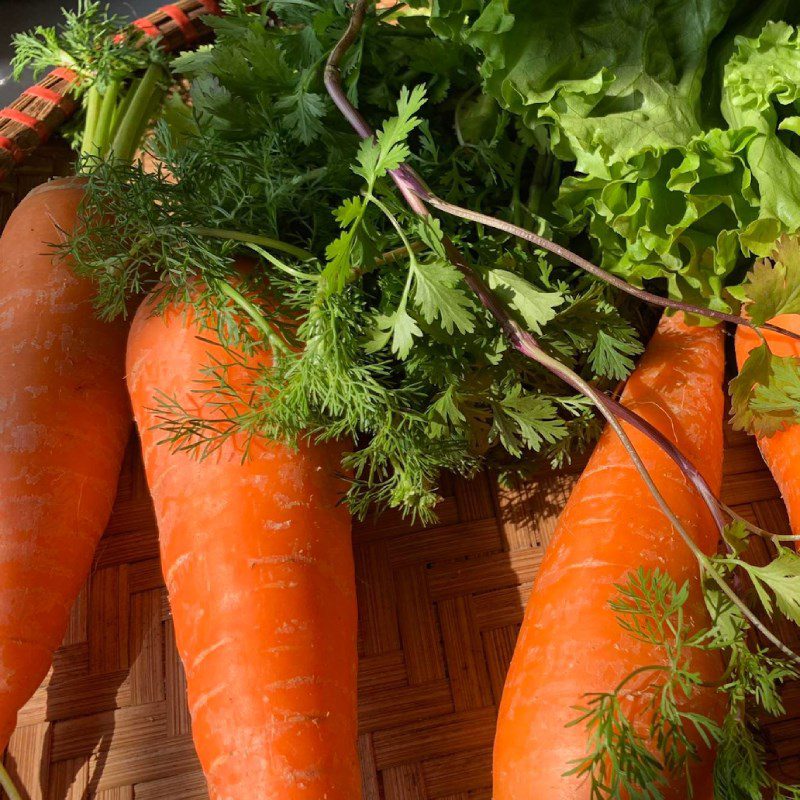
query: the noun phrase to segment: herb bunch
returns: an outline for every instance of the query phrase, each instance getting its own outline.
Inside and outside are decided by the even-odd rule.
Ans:
[[[208,21],[216,30],[216,43],[178,57],[172,68],[191,83],[189,106],[176,94],[150,145],[161,169],[107,165],[97,171],[88,186],[83,228],[66,246],[81,270],[98,281],[100,311],[108,316],[125,313],[129,298],[158,284],[183,295],[199,276],[220,309],[231,305],[229,286],[237,280],[236,258],[246,251],[260,266],[246,288],[264,322],[256,330],[278,327],[293,346],[259,375],[246,413],[201,424],[165,404],[165,435],[175,446],[195,448],[201,456],[234,427],[278,439],[349,437],[356,446],[344,464],[354,476],[349,499],[353,511],[362,515],[370,504],[389,505],[430,519],[442,468],[467,475],[488,462],[510,477],[549,463],[561,464],[593,440],[599,427],[587,402],[511,349],[490,317],[479,307],[441,249],[445,232],[470,256],[477,270],[548,349],[602,389],[627,376],[640,349],[639,334],[650,322],[606,288],[502,234],[493,235],[462,222],[422,224],[401,208],[386,182],[386,172],[404,161],[421,164],[432,180],[441,180],[457,200],[472,208],[507,209],[508,216],[551,229],[547,217],[553,196],[552,159],[542,165],[530,140],[481,89],[472,52],[437,40],[422,16],[404,15],[388,24],[376,13],[344,65],[345,88],[371,116],[384,117],[394,108],[376,140],[358,146],[322,91],[322,63],[347,22],[342,4],[327,2],[308,5],[265,3],[258,14],[230,6],[230,16]],[[252,328],[241,324],[231,340],[252,337]],[[272,11],[286,24],[271,25]]]

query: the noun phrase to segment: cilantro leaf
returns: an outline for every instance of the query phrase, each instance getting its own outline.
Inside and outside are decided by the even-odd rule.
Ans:
[[[735,430],[746,430],[758,436],[769,436],[793,424],[800,422],[800,358],[774,356],[765,342],[751,351],[738,374],[730,383],[732,424]]]
[[[774,593],[775,603],[780,613],[800,626],[800,556],[795,552],[784,547],[780,547],[778,556],[766,566],[758,566],[741,561],[736,562],[745,569],[751,580],[763,606],[768,613],[772,614],[773,604],[770,592]]]
[[[739,556],[746,548],[747,550],[750,532],[742,519],[734,519],[723,529],[723,537],[725,542],[731,549],[735,556]]]
[[[538,289],[521,276],[503,269],[494,269],[489,272],[489,284],[491,288],[503,287],[509,291],[510,295],[508,299],[509,304],[521,315],[527,325],[533,333],[538,334],[542,332],[542,328],[556,316],[555,309],[564,302],[563,294],[559,292],[546,292]]]
[[[554,444],[568,433],[564,422],[559,416],[555,405],[550,399],[540,395],[523,393],[521,386],[517,385],[508,392],[501,405],[495,408],[494,432],[512,454],[521,455],[523,445],[538,453],[544,443]]]
[[[375,326],[365,346],[366,352],[373,353],[383,349],[391,340],[391,351],[397,355],[401,360],[407,359],[413,345],[415,337],[422,337],[422,331],[416,321],[408,313],[405,306],[401,306],[392,315],[378,314],[375,318]]]
[[[444,329],[451,334],[455,328],[462,333],[471,333],[474,329],[473,301],[461,288],[463,283],[461,274],[449,261],[439,260],[424,262],[413,260],[414,286],[414,299],[424,318],[429,323],[439,319]]]
[[[800,313],[800,239],[784,236],[777,243],[772,262],[765,260],[757,261],[748,275],[742,289],[750,303],[747,308],[748,313],[755,324],[760,325],[781,314]]]
[[[284,123],[297,137],[301,142],[308,144],[320,135],[323,130],[322,120],[327,109],[326,99],[320,94],[308,91],[304,82],[300,82],[292,93],[280,98],[275,105],[276,110],[284,112]]]
[[[328,244],[325,251],[327,263],[320,280],[320,286],[328,293],[340,292],[344,287],[353,265],[352,252],[356,229],[356,225],[352,225],[341,233],[339,237]]]
[[[376,180],[386,175],[391,170],[397,169],[409,156],[410,150],[406,140],[412,131],[420,125],[421,120],[416,114],[424,107],[426,92],[425,87],[421,84],[409,92],[406,86],[402,88],[397,105],[397,115],[385,121],[374,140],[362,140],[357,156],[357,164],[353,166],[353,171],[360,176],[372,187]]]
[[[596,374],[619,380],[627,377],[633,369],[634,365],[633,357],[642,354],[644,347],[636,338],[631,328],[631,338],[616,338],[601,328],[597,333],[596,342],[589,356],[589,363]]]

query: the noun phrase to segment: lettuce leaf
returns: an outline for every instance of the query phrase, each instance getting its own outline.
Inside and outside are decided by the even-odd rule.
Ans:
[[[574,162],[574,173],[562,182],[556,208],[570,234],[588,230],[603,266],[635,284],[655,278],[664,280],[671,296],[727,310],[737,304],[740,267],[749,256],[769,256],[780,234],[800,230],[800,117],[794,107],[800,97],[800,44],[797,31],[785,22],[767,21],[786,12],[787,4],[778,0],[758,3],[729,0],[567,0],[557,3],[525,0],[437,0],[431,25],[441,34],[464,40],[479,51],[486,91],[535,131],[547,131],[551,148],[560,160]]]
[[[575,160],[578,172],[609,178],[612,164],[631,162],[644,169],[649,157],[683,145],[702,130],[698,116],[701,83],[709,44],[724,26],[736,0],[705,0],[701,2],[649,0],[566,0],[557,3],[526,0],[490,0],[465,32],[465,39],[483,54],[482,72],[487,90],[532,128],[541,123],[552,128],[556,154],[564,160]],[[467,3],[460,3],[462,13],[469,10]]]

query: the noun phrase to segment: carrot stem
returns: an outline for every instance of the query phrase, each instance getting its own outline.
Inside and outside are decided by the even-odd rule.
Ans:
[[[122,163],[128,163],[132,162],[136,149],[150,120],[150,113],[155,98],[165,91],[161,86],[163,71],[161,66],[154,63],[147,68],[140,82],[133,93],[125,113],[120,120],[118,127],[109,151],[110,159]]]
[[[110,82],[102,98],[93,137],[92,150],[93,155],[102,156],[109,146],[109,136],[121,85],[120,81],[116,80]]]
[[[121,102],[116,105],[113,116],[109,133],[109,142],[113,141],[115,137],[121,121],[125,115],[132,99],[138,87],[141,82],[141,78],[135,78],[130,84],[123,95]]]
[[[8,800],[22,800],[22,796],[14,784],[3,763],[0,760],[0,783],[7,796]]]
[[[225,229],[209,228],[201,226],[193,226],[187,230],[201,236],[261,245],[263,247],[284,252],[304,261],[315,260],[316,256],[311,252],[274,238],[232,230]]]
[[[92,155],[94,150],[95,134],[100,109],[101,97],[96,86],[92,86],[87,92],[86,107],[86,118],[80,154],[83,156],[88,156]]]

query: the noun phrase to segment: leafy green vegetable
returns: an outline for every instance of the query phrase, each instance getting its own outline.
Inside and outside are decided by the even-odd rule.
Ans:
[[[784,236],[777,244],[773,255],[774,261],[761,260],[755,264],[742,287],[742,291],[748,302],[747,312],[755,324],[762,324],[781,314],[793,314],[800,313],[800,241]]]
[[[440,32],[473,46],[481,55],[486,91],[519,117],[562,161],[575,161],[575,173],[562,182],[557,207],[572,234],[587,229],[597,247],[602,265],[633,283],[663,278],[671,296],[728,311],[741,257],[769,255],[779,234],[800,228],[800,188],[792,107],[797,95],[797,34],[787,23],[765,23],[771,13],[782,13],[782,3],[763,4],[767,9],[732,0],[618,2],[531,4],[518,0],[485,0],[434,6],[434,24]],[[734,37],[740,31],[759,38]],[[466,24],[456,25],[459,13]]]
[[[782,0],[756,6],[749,0],[662,0],[550,4],[508,0],[413,0],[411,10],[370,13],[341,66],[345,91],[367,120],[384,121],[375,138],[358,143],[325,92],[322,66],[347,24],[349,11],[341,0],[270,0],[253,12],[243,0],[227,0],[225,17],[211,20],[217,40],[174,61],[175,78],[190,82],[189,101],[176,91],[149,144],[157,168],[110,159],[93,169],[76,233],[61,248],[98,287],[98,308],[106,318],[127,314],[133,296],[156,289],[162,301],[196,302],[233,358],[268,347],[273,361],[254,370],[246,398],[234,395],[223,359],[209,362],[199,387],[218,415],[202,420],[167,395],[154,398],[165,443],[205,458],[236,432],[285,441],[343,439],[353,444],[342,465],[352,477],[348,502],[355,515],[385,505],[431,520],[442,470],[468,475],[489,464],[506,479],[529,475],[544,463],[560,464],[591,444],[600,427],[589,401],[517,351],[469,289],[480,277],[511,317],[534,334],[539,345],[603,392],[630,373],[651,320],[628,297],[506,235],[454,219],[420,218],[402,206],[388,174],[408,162],[451,201],[537,229],[583,253],[594,243],[604,264],[637,285],[657,278],[670,294],[724,309],[745,298],[755,321],[797,310],[797,245],[783,240],[774,264],[760,263],[741,286],[740,261],[751,253],[769,256],[780,233],[798,228],[794,173],[781,185],[782,170],[796,170],[798,36],[786,23],[764,24]],[[685,772],[703,742],[720,744],[717,784],[724,798],[798,795],[768,776],[748,706],[781,713],[780,684],[795,674],[793,665],[746,643],[753,617],[725,586],[736,569],[747,573],[763,608],[800,622],[800,558],[783,547],[768,566],[752,566],[743,558],[751,528],[741,520],[725,533],[733,554],[700,561],[720,579],[705,588],[712,626],[698,631],[683,613],[689,590],[662,572],[632,574],[612,606],[624,630],[659,656],[610,691],[589,695],[575,723],[588,727],[588,752],[570,770],[591,780],[593,798],[660,797],[665,776]],[[800,379],[796,363],[759,347],[732,387],[736,425],[769,433],[797,419]],[[723,725],[690,709],[702,680],[691,664],[694,650],[724,650],[729,662],[723,685],[732,707]],[[454,264],[445,236],[465,256]],[[627,693],[644,698],[632,711]]]
[[[503,288],[509,291],[510,296],[508,300],[509,305],[519,313],[528,328],[537,335],[541,333],[543,326],[552,320],[556,314],[555,309],[564,302],[563,296],[558,292],[546,292],[539,290],[523,278],[515,273],[500,269],[496,269],[489,272],[489,286],[493,289]]]
[[[794,233],[800,226],[800,158],[791,150],[791,142],[786,143],[779,138],[778,131],[796,128],[797,117],[790,116],[779,124],[779,113],[800,97],[800,85],[796,82],[800,74],[800,42],[797,31],[784,22],[769,22],[757,39],[738,39],[736,52],[725,68],[722,110],[731,128],[753,128],[757,133],[748,145],[748,164],[759,187],[762,217],[780,221],[783,229]]]
[[[448,45],[431,35],[424,16],[403,16],[391,25],[371,15],[363,38],[345,65],[345,86],[369,119],[385,120],[375,141],[358,143],[329,101],[315,105],[319,126],[297,126],[285,113],[300,95],[322,94],[322,60],[344,28],[347,10],[333,1],[318,7],[289,3],[283,7],[293,24],[267,27],[263,12],[240,11],[215,22],[216,42],[175,60],[175,70],[191,80],[191,108],[173,101],[151,144],[160,170],[105,165],[90,181],[79,231],[66,246],[82,273],[98,281],[100,310],[107,317],[125,313],[128,297],[162,284],[162,298],[183,297],[199,277],[208,287],[202,296],[224,316],[224,340],[247,348],[262,345],[236,317],[237,311],[263,332],[275,326],[297,347],[263,370],[243,413],[206,425],[162,397],[164,432],[171,445],[207,453],[234,427],[278,439],[346,437],[357,445],[344,464],[354,475],[348,502],[357,514],[386,503],[430,519],[441,469],[468,474],[488,462],[510,478],[550,463],[563,463],[593,440],[600,428],[589,405],[576,399],[570,389],[509,347],[495,321],[480,308],[444,252],[442,237],[447,232],[526,324],[541,333],[543,345],[602,388],[631,370],[643,323],[630,304],[582,276],[541,258],[504,235],[479,234],[471,224],[418,219],[403,208],[387,180],[386,172],[409,160],[471,208],[507,208],[524,219],[529,192],[547,193],[554,162],[548,157],[537,174],[537,153],[492,102],[482,103],[474,57],[469,47]],[[260,265],[239,299],[229,291],[240,255],[256,256]]]
[[[167,59],[155,39],[142,40],[141,30],[120,31],[124,26],[123,18],[110,13],[109,8],[91,0],[79,0],[76,11],[63,9],[64,23],[58,28],[38,26],[34,31],[16,34],[13,39],[15,54],[12,60],[13,74],[18,78],[26,67],[31,67],[36,76],[48,68],[57,67],[69,69],[77,75],[72,90],[80,99],[79,113],[64,132],[83,156],[78,169],[89,172],[103,159],[130,162],[150,121],[157,115],[167,87],[164,80]]]
[[[133,72],[146,67],[153,57],[152,44],[148,47],[135,46],[125,37],[116,37],[119,30],[125,26],[124,17],[110,13],[109,8],[94,0],[79,0],[75,10],[63,9],[64,21],[58,28],[38,26],[32,31],[15,34],[12,41],[14,52],[11,64],[14,78],[19,79],[25,68],[31,68],[36,78],[49,68],[62,67],[74,71],[80,78],[74,90],[79,93],[94,85],[104,89],[113,80],[126,78]]]

